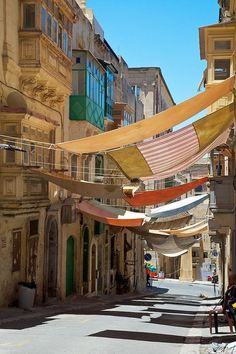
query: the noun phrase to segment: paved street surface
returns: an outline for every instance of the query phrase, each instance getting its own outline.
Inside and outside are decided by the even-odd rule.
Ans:
[[[221,342],[231,342],[235,340],[234,336],[230,334],[226,323],[222,322],[219,329],[220,335],[210,335],[208,326],[207,313],[209,306],[214,305],[218,300],[214,298],[213,287],[211,283],[190,283],[173,280],[161,280],[153,282],[153,288],[147,288],[143,294],[119,295],[112,297],[102,297],[73,299],[65,304],[57,304],[53,306],[36,308],[31,312],[18,309],[0,309],[0,353],[45,354],[65,353],[70,354],[129,354],[158,353],[163,354],[176,353],[206,353],[212,341]],[[201,293],[208,296],[208,300],[204,300],[200,297]]]

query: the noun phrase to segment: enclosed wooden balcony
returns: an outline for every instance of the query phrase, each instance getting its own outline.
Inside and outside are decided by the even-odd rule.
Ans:
[[[50,104],[59,104],[63,102],[66,96],[70,95],[72,83],[72,25],[75,20],[75,10],[66,0],[62,1],[53,0],[49,1],[33,1],[29,2],[21,0],[21,13],[19,35],[19,65],[21,68],[20,82],[22,91],[27,91],[33,96],[38,95],[42,101],[50,101]]]

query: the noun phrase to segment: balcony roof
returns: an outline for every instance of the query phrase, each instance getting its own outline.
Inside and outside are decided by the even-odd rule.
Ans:
[[[199,29],[199,36],[200,54],[200,58],[202,59],[206,59],[206,54],[205,47],[206,49],[205,40],[205,36],[206,30],[219,30],[228,28],[232,27],[233,29],[236,25],[236,21],[231,21],[227,22],[223,22],[210,25],[201,27]]]

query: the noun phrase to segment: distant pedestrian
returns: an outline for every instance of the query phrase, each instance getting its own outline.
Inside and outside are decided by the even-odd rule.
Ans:
[[[151,287],[150,280],[150,275],[148,271],[146,274],[146,285],[147,287]]]

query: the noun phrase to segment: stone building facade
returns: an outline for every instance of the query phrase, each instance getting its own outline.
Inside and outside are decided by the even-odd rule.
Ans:
[[[82,198],[39,177],[36,170],[41,167],[50,171],[60,171],[74,178],[94,182],[106,182],[122,184],[128,181],[103,154],[87,155],[77,155],[64,152],[55,147],[55,143],[93,135],[138,121],[144,117],[144,104],[131,83],[128,65],[123,58],[116,54],[105,39],[103,30],[94,16],[92,10],[86,8],[86,2],[77,0],[1,0],[0,5],[0,40],[2,51],[0,61],[0,84],[1,88],[0,105],[0,143],[10,144],[20,149],[0,150],[0,255],[2,266],[0,272],[0,306],[16,303],[18,282],[35,282],[37,286],[36,303],[46,302],[55,299],[61,300],[72,294],[111,294],[120,290],[117,281],[117,272],[121,275],[123,280],[128,286],[125,290],[131,291],[145,286],[145,280],[143,256],[143,239],[129,230],[114,228],[96,221],[79,212],[77,206]],[[156,97],[161,100],[157,109],[164,108],[174,103],[162,77],[160,84],[162,91]],[[131,208],[122,200],[100,199],[104,203],[125,208]]]
[[[72,27],[75,19],[75,14],[72,1],[30,1],[2,0],[0,4],[0,41],[2,50],[0,60],[0,78],[1,94],[0,111],[1,141],[21,147],[25,152],[4,150],[0,150],[0,238],[1,242],[0,249],[1,266],[0,275],[0,305],[6,305],[15,302],[17,294],[17,285],[18,281],[37,282],[37,301],[42,301],[49,296],[63,297],[64,287],[65,270],[58,266],[62,261],[65,253],[66,241],[59,210],[55,205],[61,202],[58,187],[51,188],[46,182],[30,172],[30,168],[42,166],[48,169],[60,165],[60,154],[50,148],[51,144],[62,140],[64,136],[64,123],[67,117],[66,102],[71,92],[72,69],[71,50]]]
[[[78,1],[79,7],[76,14],[77,21],[73,28],[72,57],[73,62],[72,73],[72,84],[73,88],[69,104],[69,118],[66,131],[68,134],[66,140],[71,140],[93,135],[108,130],[115,129],[121,125],[133,123],[137,117],[143,117],[143,106],[136,98],[132,91],[127,78],[128,67],[124,60],[116,54],[105,39],[103,30],[94,16],[93,11],[87,8],[85,1]],[[143,260],[143,247],[142,240],[127,229],[122,230],[113,228],[91,219],[85,215],[79,215],[80,220],[78,229],[77,246],[78,271],[77,292],[81,294],[110,294],[117,291],[116,275],[118,271],[128,283],[128,289],[131,291],[144,285]],[[106,156],[99,153],[95,155],[85,155],[80,156],[64,154],[68,162],[71,176],[92,182],[105,182],[121,184],[127,180],[121,175],[112,162],[107,160]],[[127,207],[123,200],[99,199],[103,203]],[[70,195],[71,199],[77,204],[78,196]],[[117,113],[119,107],[122,107],[121,111]]]
[[[226,289],[229,277],[231,273],[236,273],[235,248],[236,250],[235,237],[235,154],[235,136],[234,127],[233,125],[227,143],[221,146],[211,152],[210,206],[212,215],[209,221],[210,234],[213,242],[219,245],[216,251],[218,259],[218,270],[223,291]],[[200,28],[200,55],[207,63],[207,67],[204,74],[203,82],[207,90],[214,85],[227,78],[235,74],[235,59],[234,54],[236,46],[235,35],[235,17],[236,5],[234,1],[228,0],[219,0],[219,23]],[[214,111],[232,102],[235,98],[233,92],[227,96],[223,97],[210,107],[209,112]]]

